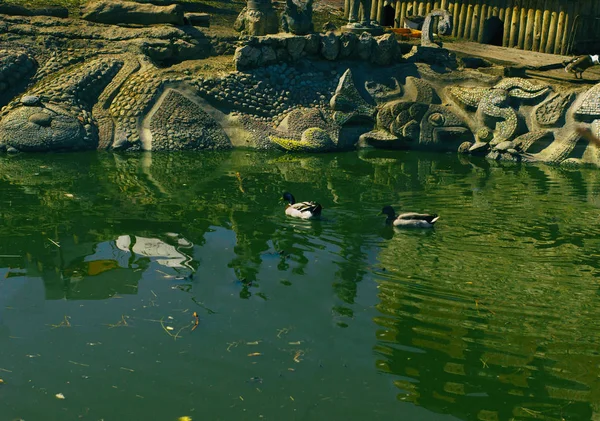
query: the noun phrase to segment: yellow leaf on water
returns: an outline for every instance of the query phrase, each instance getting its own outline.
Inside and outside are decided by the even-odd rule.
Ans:
[[[65,193],[65,196],[69,198],[73,198],[74,196],[74,195],[69,193]]]
[[[167,326],[166,329],[170,331],[174,330],[174,328],[170,326]]]
[[[2,379],[0,379],[0,384],[4,384],[4,380]]]
[[[58,399],[64,400],[65,398],[64,394],[60,393],[59,393],[54,396]]]
[[[192,421],[192,418],[188,416],[183,416],[178,418],[178,421]]]
[[[248,354],[249,357],[259,356],[262,355],[261,353],[257,352],[253,353]]]

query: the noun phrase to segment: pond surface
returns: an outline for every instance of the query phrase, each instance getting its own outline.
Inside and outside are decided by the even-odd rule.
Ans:
[[[0,380],[0,420],[52,420],[216,420],[600,420],[600,170],[577,170],[462,160],[458,156],[376,151],[318,155],[288,155],[235,151],[230,153],[180,154],[83,154],[0,157]],[[434,230],[399,231],[385,226],[378,212],[388,203],[400,210],[437,212],[442,216]],[[286,217],[280,195],[288,189],[300,200],[318,200],[325,208],[322,222],[299,221]]]

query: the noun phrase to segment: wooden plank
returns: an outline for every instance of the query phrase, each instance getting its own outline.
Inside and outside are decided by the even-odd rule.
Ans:
[[[524,50],[531,50],[533,42],[534,23],[535,17],[535,9],[537,0],[530,0],[529,3],[527,13],[527,20],[526,25],[525,34],[524,47],[523,45]]]

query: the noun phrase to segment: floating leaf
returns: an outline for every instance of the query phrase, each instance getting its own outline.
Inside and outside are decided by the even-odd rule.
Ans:
[[[192,418],[188,416],[183,416],[178,418],[178,421],[192,421]]]
[[[247,355],[250,357],[258,356],[262,355],[262,353],[256,352],[255,353],[251,353]]]
[[[174,328],[170,326],[167,326],[166,329],[170,331],[174,330]]]
[[[65,398],[64,394],[60,393],[58,393],[54,396],[58,399],[64,400]]]

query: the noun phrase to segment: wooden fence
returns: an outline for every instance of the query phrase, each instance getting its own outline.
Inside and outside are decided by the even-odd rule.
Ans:
[[[416,15],[425,15],[435,9],[444,9],[453,14],[453,37],[513,48],[556,54],[569,54],[573,52],[600,52],[600,0],[427,0],[423,1],[391,0],[373,0],[370,20],[377,20],[382,26],[404,27],[404,18]],[[346,0],[345,6],[346,16],[349,16],[352,0]]]

